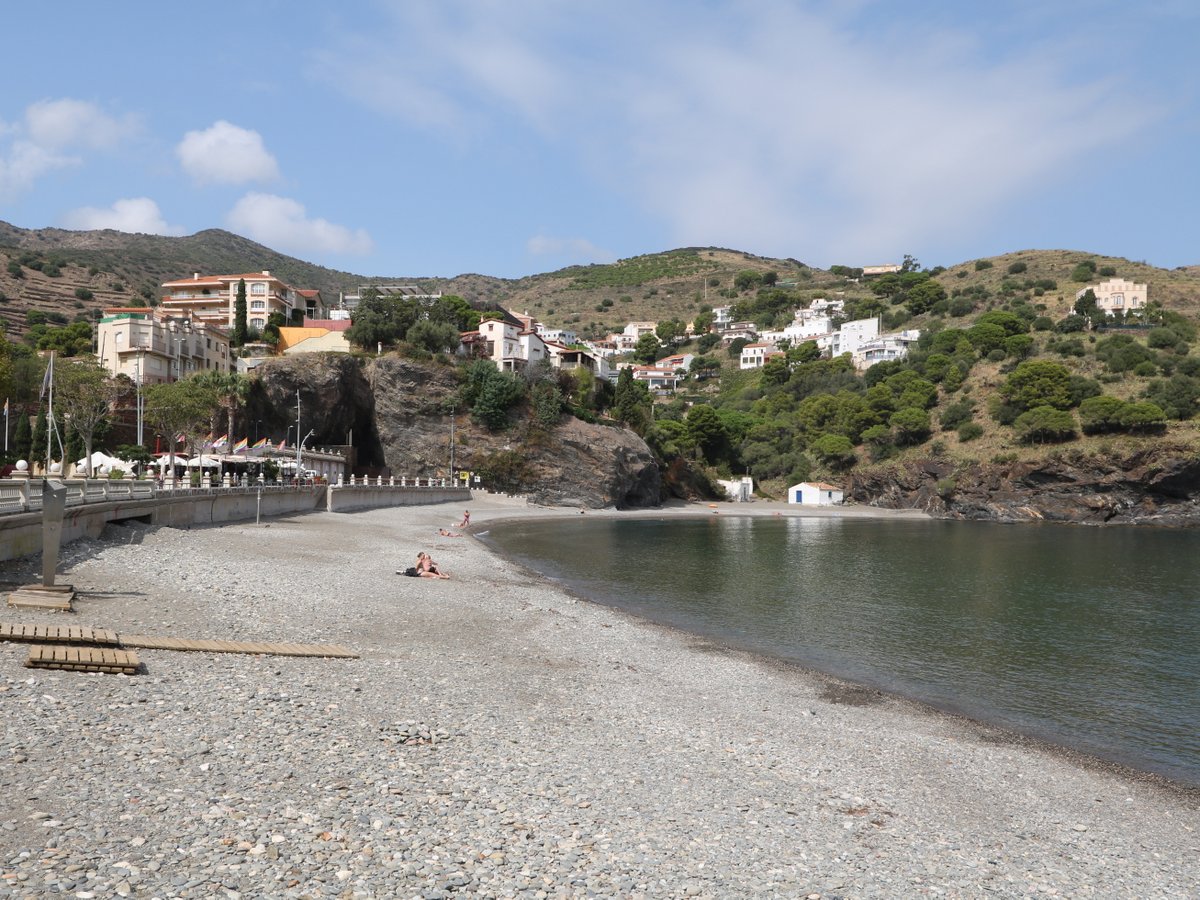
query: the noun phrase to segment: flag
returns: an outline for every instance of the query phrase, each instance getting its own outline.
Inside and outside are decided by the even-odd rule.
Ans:
[[[228,435],[224,434],[212,442],[212,449],[219,449],[225,446],[228,442]]]
[[[266,446],[268,442],[268,439],[264,437],[253,445],[252,445],[251,449],[256,450],[260,449]]]
[[[214,436],[211,431],[204,440],[203,447],[207,448],[211,446],[213,442]]]
[[[236,443],[233,448],[233,453],[240,453],[246,450],[248,445],[248,441],[245,437]]]
[[[175,441],[178,443],[186,443],[187,439],[187,435],[181,432],[176,436]]]
[[[39,400],[45,399],[46,393],[50,388],[53,377],[53,364],[54,356],[52,351],[51,353],[50,360],[45,371],[41,391],[39,396]]]
[[[286,443],[286,438],[281,440],[279,444],[277,449],[281,451],[285,449]]]

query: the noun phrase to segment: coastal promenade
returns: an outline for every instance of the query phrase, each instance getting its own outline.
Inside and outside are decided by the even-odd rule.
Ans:
[[[26,646],[0,643],[0,699],[6,719],[0,754],[0,896],[321,897],[1105,897],[1192,897],[1200,880],[1200,814],[1195,793],[1039,746],[1009,734],[723,647],[578,599],[466,537],[440,537],[461,512],[457,507],[424,505],[341,516],[324,513],[186,531],[129,524],[65,547],[63,570],[80,593],[71,622],[130,632],[189,638],[343,644],[362,658],[334,660],[142,651],[145,673],[133,677],[34,672],[21,668]],[[475,531],[506,518],[580,513],[534,509],[498,498],[470,503]],[[425,549],[453,576],[444,582],[395,575]],[[721,504],[717,514],[808,515],[794,507]],[[4,563],[0,577],[11,584],[31,580],[37,560]],[[680,506],[639,515],[712,515],[712,508]],[[21,620],[63,621],[63,615],[22,611]]]
[[[346,512],[372,508],[467,501],[471,492],[465,487],[449,485],[446,479],[361,477],[332,483],[246,484],[203,480],[200,485],[181,484],[161,486],[150,480],[118,479],[65,479],[67,493],[63,529],[64,544],[86,536],[97,537],[109,522],[142,521],[148,524],[176,527],[217,524],[316,511]],[[14,478],[0,480],[0,562],[40,551],[42,546],[42,478]]]

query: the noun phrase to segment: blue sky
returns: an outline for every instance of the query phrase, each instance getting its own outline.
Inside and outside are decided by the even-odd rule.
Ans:
[[[323,3],[287,0],[179,5],[129,1],[17,4],[5,10],[7,78],[0,92],[0,218],[22,227],[107,227],[175,235],[220,226],[310,261],[367,275],[444,276],[473,272],[510,277],[685,246],[722,246],[826,266],[898,262],[905,253],[941,265],[1028,248],[1086,250],[1171,267],[1200,263],[1200,73],[1192,60],[1200,39],[1200,6],[1190,0],[949,2],[679,2],[468,0]]]

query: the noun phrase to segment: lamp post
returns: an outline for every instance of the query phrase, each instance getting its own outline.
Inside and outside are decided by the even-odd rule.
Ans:
[[[186,342],[186,338],[177,338],[173,341],[177,348],[176,357],[176,380],[181,380],[183,372],[182,347]]]
[[[143,349],[140,345],[137,350],[136,365],[136,377],[135,381],[136,393],[135,399],[136,411],[136,437],[138,446],[144,446],[144,399],[142,393],[143,361]]]
[[[259,419],[255,421],[254,438],[254,443],[257,444],[258,438],[259,427],[262,421],[263,420]]]

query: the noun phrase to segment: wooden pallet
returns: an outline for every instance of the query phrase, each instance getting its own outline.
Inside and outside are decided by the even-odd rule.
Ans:
[[[94,628],[90,626],[46,624],[25,624],[0,622],[0,640],[27,642],[41,642],[71,644],[87,644],[117,646],[119,642],[117,633],[106,629]]]
[[[69,588],[64,590],[43,588],[39,586],[26,586],[8,593],[7,606],[15,608],[43,609],[72,612],[75,592]]]
[[[38,645],[30,648],[30,655],[24,666],[32,668],[133,675],[137,673],[140,665],[137,655],[129,651],[107,648],[52,645]]]
[[[138,635],[120,635],[119,642],[121,646],[160,650],[209,652],[331,658],[359,658],[357,653],[344,647],[336,645],[256,642],[183,639]]]

